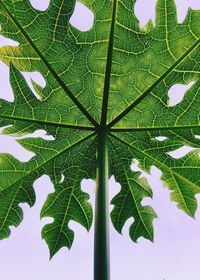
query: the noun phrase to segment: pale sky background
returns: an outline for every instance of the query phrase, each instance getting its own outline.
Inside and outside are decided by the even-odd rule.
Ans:
[[[200,280],[200,267],[199,263],[200,251],[200,209],[196,215],[196,219],[192,219],[181,211],[177,209],[175,203],[170,202],[169,196],[170,192],[164,187],[159,179],[161,174],[156,168],[152,168],[152,176],[148,176],[149,183],[152,187],[154,193],[153,200],[148,199],[145,202],[151,205],[157,213],[159,218],[155,220],[154,224],[155,228],[155,242],[153,243],[141,238],[137,245],[131,241],[128,235],[128,229],[131,221],[128,221],[123,231],[123,236],[119,235],[110,224],[111,256],[111,270],[112,280],[119,280],[123,279],[130,280]],[[54,190],[48,176],[44,176],[35,182],[34,186],[37,196],[37,201],[35,206],[31,210],[27,205],[23,205],[24,213],[24,222],[16,229],[12,227],[12,233],[10,238],[6,240],[0,241],[0,279],[7,280],[35,280],[39,279],[46,280],[93,280],[93,227],[89,234],[79,225],[73,222],[70,223],[71,228],[75,231],[75,241],[71,250],[64,248],[49,262],[49,254],[48,249],[45,243],[41,238],[41,229],[47,220],[40,221],[39,213],[48,193]],[[92,13],[80,3],[77,3],[76,8],[70,23],[83,30],[87,30],[91,28],[93,20]],[[27,161],[32,155],[19,146],[13,138],[0,135],[0,152],[7,152],[9,151],[21,160]],[[155,0],[138,0],[135,8],[136,14],[140,20],[142,26],[151,18],[155,18]],[[9,84],[7,67],[0,62],[0,97],[12,101],[12,91]],[[189,6],[195,9],[200,9],[200,0],[177,0],[179,22],[183,21]],[[91,201],[94,206],[94,195],[95,183],[90,180],[83,180],[82,188],[91,194]],[[32,5],[36,8],[43,9],[48,7],[48,0],[31,0]],[[119,191],[120,188],[113,178],[110,181],[110,199]],[[0,47],[14,43],[0,36]],[[44,84],[44,82],[39,74],[35,73],[32,77],[36,80]],[[27,82],[31,75],[26,75]],[[200,195],[197,200],[200,202]]]

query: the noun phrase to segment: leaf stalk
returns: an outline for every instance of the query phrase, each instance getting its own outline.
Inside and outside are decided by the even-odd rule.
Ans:
[[[100,127],[98,134],[97,159],[97,173],[96,180],[97,184],[96,189],[96,198],[95,221],[95,225],[94,248],[94,280],[110,280],[110,267],[109,232],[109,218],[108,189],[108,158],[107,133],[106,128]]]

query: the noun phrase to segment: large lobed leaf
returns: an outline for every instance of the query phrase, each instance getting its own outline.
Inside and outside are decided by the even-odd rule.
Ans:
[[[25,202],[32,206],[35,201],[35,194],[32,186],[34,181],[43,174],[49,175],[55,187],[55,192],[49,195],[42,210],[41,217],[54,217],[54,222],[45,226],[42,234],[49,246],[52,256],[63,246],[71,247],[75,235],[68,226],[69,221],[73,220],[81,224],[89,231],[92,221],[92,210],[88,200],[88,195],[82,192],[80,186],[83,178],[95,178],[96,160],[96,140],[97,129],[100,124],[106,124],[109,131],[109,162],[110,172],[121,185],[121,191],[111,202],[114,206],[111,216],[114,227],[120,232],[128,219],[133,216],[134,221],[130,228],[130,236],[134,242],[142,236],[153,241],[153,219],[157,216],[151,207],[142,205],[143,197],[152,197],[152,192],[146,180],[140,178],[140,173],[131,171],[132,159],[138,159],[142,169],[148,172],[153,164],[162,171],[162,179],[172,192],[172,200],[189,215],[194,216],[197,206],[195,195],[200,192],[199,138],[194,136],[200,135],[199,117],[200,113],[199,78],[200,28],[198,23],[200,19],[200,12],[189,10],[186,18],[182,24],[178,24],[175,3],[171,0],[158,0],[156,10],[156,27],[151,21],[142,29],[133,11],[134,0],[119,1],[82,0],[81,2],[95,13],[94,27],[89,32],[81,32],[70,25],[69,21],[74,9],[75,0],[51,0],[49,8],[43,12],[34,9],[28,0],[0,0],[0,12],[1,34],[19,42],[19,46],[15,47],[8,46],[0,49],[0,59],[10,66],[10,80],[15,96],[14,103],[0,101],[0,127],[11,125],[2,132],[17,136],[31,133],[42,128],[56,139],[51,141],[31,137],[18,141],[26,149],[36,154],[28,163],[22,163],[9,155],[0,154],[0,238],[9,237],[9,226],[20,224],[23,214],[19,204]],[[192,81],[196,82],[177,106],[169,106],[168,90],[175,84],[187,84]],[[44,89],[33,82],[33,86],[41,99],[35,97],[20,72],[30,72],[39,71],[47,81]],[[195,147],[193,151],[179,159],[172,158],[168,153],[185,145]],[[164,141],[158,141],[158,136],[165,136]]]

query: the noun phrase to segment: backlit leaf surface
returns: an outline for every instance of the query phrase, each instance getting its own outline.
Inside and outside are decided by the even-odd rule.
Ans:
[[[171,191],[171,199],[190,216],[194,216],[197,208],[196,194],[200,193],[200,180],[199,141],[200,129],[199,125],[200,109],[200,74],[200,12],[189,10],[186,18],[182,24],[178,24],[175,3],[171,0],[158,0],[156,8],[156,26],[151,21],[142,29],[133,11],[135,0],[80,1],[95,14],[94,26],[88,32],[81,32],[69,23],[76,2],[72,0],[51,0],[49,8],[45,11],[39,11],[33,8],[28,0],[0,0],[0,11],[1,34],[20,43],[19,46],[9,46],[0,48],[0,59],[10,67],[10,80],[15,97],[14,102],[0,101],[0,126],[5,128],[2,133],[14,136],[20,136],[30,134],[42,129],[55,140],[48,141],[40,137],[28,137],[18,141],[23,147],[36,154],[30,161],[23,163],[8,154],[0,154],[0,238],[7,238],[10,233],[10,225],[18,226],[22,220],[23,214],[19,204],[26,203],[34,206],[35,196],[33,185],[34,181],[45,173],[49,176],[56,190],[48,196],[41,212],[41,217],[52,217],[54,221],[43,228],[42,235],[48,244],[52,256],[63,246],[70,248],[75,235],[68,225],[71,220],[78,222],[89,230],[93,220],[92,208],[88,201],[89,196],[81,190],[81,181],[85,178],[95,178],[96,166],[97,135],[99,128],[108,130],[109,171],[121,185],[121,191],[111,200],[114,207],[111,214],[113,224],[117,231],[121,232],[126,222],[131,216],[134,220],[130,228],[130,237],[134,242],[141,236],[153,241],[153,221],[156,215],[152,207],[141,204],[144,197],[152,197],[152,191],[147,181],[131,169],[132,159],[137,159],[142,170],[149,172],[153,164],[162,171],[162,180]],[[170,107],[168,93],[174,84],[188,85],[191,81],[195,83],[185,94],[183,100],[176,105]],[[47,83],[44,89],[33,81],[33,86],[38,95],[37,99],[24,79],[22,72],[40,72]],[[186,145],[196,149],[177,159],[168,154]]]

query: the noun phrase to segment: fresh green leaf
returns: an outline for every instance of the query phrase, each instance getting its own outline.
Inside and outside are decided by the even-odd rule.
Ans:
[[[200,181],[199,138],[195,136],[200,134],[200,98],[199,94],[200,86],[199,78],[200,70],[200,11],[189,10],[186,19],[180,25],[177,20],[176,6],[173,0],[158,0],[156,10],[156,26],[151,21],[142,29],[133,11],[135,0],[82,1],[95,15],[94,26],[88,32],[81,32],[71,25],[69,21],[75,6],[75,0],[52,0],[47,11],[36,11],[27,0],[0,0],[0,12],[1,34],[20,43],[18,47],[7,46],[0,49],[0,59],[10,67],[10,80],[14,93],[15,99],[13,103],[0,101],[0,127],[9,126],[2,132],[14,136],[22,136],[42,129],[55,138],[51,141],[30,137],[18,141],[24,148],[36,154],[27,164],[20,162],[10,155],[0,155],[0,238],[9,237],[9,226],[13,225],[17,226],[21,222],[23,213],[18,203],[28,203],[31,207],[35,201],[35,194],[32,186],[35,180],[44,174],[49,175],[56,190],[48,196],[41,213],[41,217],[52,217],[54,221],[43,228],[42,235],[48,244],[52,257],[62,246],[71,247],[75,235],[68,225],[71,220],[78,222],[89,231],[92,221],[92,209],[88,202],[89,196],[81,191],[81,181],[85,178],[95,178],[95,171],[97,167],[98,149],[97,140],[104,135],[108,138],[109,172],[121,184],[121,189],[111,202],[114,206],[111,216],[112,222],[117,231],[121,232],[127,220],[133,217],[133,222],[130,228],[130,237],[135,242],[141,237],[153,240],[153,220],[157,216],[151,207],[143,205],[142,200],[146,197],[152,197],[152,192],[147,181],[131,169],[132,159],[137,159],[142,170],[149,172],[153,164],[162,171],[162,180],[171,191],[173,201],[190,216],[194,216],[197,208],[196,194],[200,192]],[[182,101],[174,106],[169,105],[168,92],[175,83],[185,85],[193,81],[194,85],[186,92]],[[41,73],[46,81],[44,89],[33,81],[32,84],[40,99],[36,98],[27,84],[21,72],[35,72]],[[178,159],[173,158],[169,153],[186,145],[193,147],[193,151]],[[163,137],[162,141],[157,137]]]

